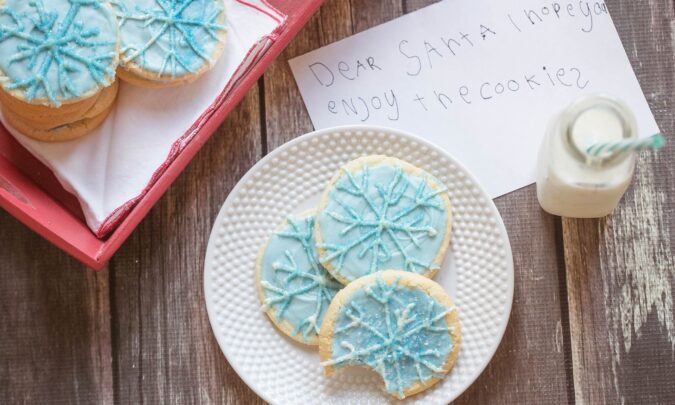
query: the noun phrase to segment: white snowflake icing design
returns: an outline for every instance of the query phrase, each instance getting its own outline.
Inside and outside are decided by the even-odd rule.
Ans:
[[[365,364],[377,372],[384,380],[387,392],[402,398],[405,390],[417,382],[425,383],[432,378],[441,378],[444,374],[443,367],[454,343],[449,339],[451,328],[444,320],[447,314],[455,310],[440,305],[431,297],[425,294],[426,300],[408,297],[400,293],[409,287],[399,286],[399,278],[389,285],[378,276],[374,283],[365,287],[366,299],[351,299],[337,317],[332,339],[347,352],[322,363],[323,366],[336,366]],[[362,308],[369,304],[375,304],[378,310]],[[438,347],[439,343],[446,342],[446,347]]]
[[[408,241],[414,246],[420,248],[423,237],[434,237],[440,231],[424,221],[426,209],[444,210],[443,202],[438,196],[446,192],[447,188],[432,189],[428,187],[426,179],[421,179],[412,198],[404,196],[411,184],[401,168],[396,165],[394,173],[387,184],[371,182],[369,178],[369,167],[365,165],[359,179],[345,169],[344,175],[349,182],[345,185],[339,180],[335,189],[357,197],[365,202],[368,212],[364,214],[359,213],[347,204],[343,203],[336,195],[331,197],[341,209],[341,212],[327,209],[326,214],[343,226],[339,235],[346,235],[354,229],[359,236],[343,244],[335,243],[323,243],[318,246],[327,251],[320,259],[322,263],[331,263],[338,273],[341,269],[348,254],[356,249],[359,259],[370,253],[370,264],[366,274],[371,274],[382,269],[382,265],[390,261],[393,251],[399,252],[404,261],[404,270],[411,272],[419,272],[439,268],[430,261],[421,261],[412,255],[406,245]],[[373,195],[380,196],[376,200]]]
[[[25,77],[12,79],[4,86],[8,90],[20,89],[25,91],[26,98],[29,102],[40,95],[41,90],[55,107],[61,106],[61,98],[73,98],[81,96],[86,89],[78,88],[72,78],[86,71],[99,86],[107,86],[115,73],[114,62],[116,58],[115,41],[99,40],[100,28],[86,26],[86,22],[78,19],[78,14],[83,7],[90,7],[103,10],[104,5],[98,0],[67,0],[69,8],[65,16],[59,21],[60,16],[58,12],[46,8],[42,0],[32,0],[28,3],[35,13],[17,13],[9,7],[0,8],[0,16],[7,16],[11,21],[10,25],[0,25],[0,43],[12,37],[19,41],[16,51],[9,59],[9,63],[26,62],[27,73]],[[85,56],[77,49],[94,48],[93,54]],[[57,83],[51,83],[48,77],[56,70]]]
[[[176,77],[180,66],[185,72],[196,73],[195,65],[192,61],[196,57],[204,62],[198,66],[211,63],[211,57],[207,52],[203,43],[204,38],[194,34],[197,29],[204,32],[212,41],[219,42],[218,31],[223,31],[227,28],[218,22],[220,14],[224,12],[224,7],[213,0],[154,0],[154,7],[143,7],[137,4],[132,11],[127,6],[128,1],[110,1],[115,8],[121,30],[128,21],[135,21],[143,24],[151,33],[146,43],[142,44],[125,43],[122,50],[124,63],[141,59],[140,65],[145,65],[145,54],[151,47],[159,47],[164,55],[162,63],[158,68],[158,76],[165,75],[169,70],[172,77]],[[199,8],[199,15],[184,16],[184,11],[194,5]],[[168,43],[168,49],[163,43]]]
[[[301,221],[297,221],[291,218],[288,219],[289,229],[277,233],[276,235],[283,238],[288,238],[302,245],[307,261],[311,266],[307,268],[300,268],[290,250],[284,251],[284,257],[272,263],[272,267],[275,273],[283,273],[272,282],[263,280],[261,284],[266,294],[263,310],[276,308],[276,317],[279,321],[284,319],[285,312],[296,299],[305,299],[309,296],[314,304],[314,311],[294,327],[293,335],[301,332],[306,341],[310,335],[317,335],[326,309],[337,292],[342,286],[331,277],[319,264],[315,254],[313,233],[314,217],[309,217]]]

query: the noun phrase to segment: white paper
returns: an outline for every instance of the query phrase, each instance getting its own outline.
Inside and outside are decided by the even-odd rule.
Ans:
[[[163,170],[162,165],[189,142],[189,136],[176,143],[224,90],[229,91],[260,54],[256,51],[270,43],[260,40],[271,34],[282,22],[283,17],[268,7],[263,0],[225,0],[228,19],[228,32],[224,53],[212,70],[190,85],[165,89],[148,89],[121,83],[116,106],[102,126],[87,136],[73,141],[57,143],[44,143],[27,138],[5,124],[18,141],[53,171],[65,189],[75,194],[80,202],[88,225],[98,235],[123,212],[121,208],[136,201]]]
[[[604,3],[580,1],[482,0],[446,0],[291,60],[290,64],[313,123],[317,129],[346,124],[370,124],[398,128],[414,133],[442,147],[466,166],[493,198],[530,184],[535,181],[535,165],[538,148],[551,118],[572,101],[585,94],[604,93],[620,99],[632,109],[637,119],[640,136],[647,136],[658,132],[658,127],[641,90]]]

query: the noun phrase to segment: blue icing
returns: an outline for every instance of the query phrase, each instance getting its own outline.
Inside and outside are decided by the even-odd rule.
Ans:
[[[374,272],[388,269],[424,273],[428,270],[438,268],[433,263],[440,249],[445,236],[448,213],[440,195],[445,189],[435,190],[431,188],[424,177],[408,175],[399,166],[385,165],[367,166],[355,173],[345,172],[329,193],[326,207],[319,213],[322,255],[320,259],[323,264],[332,266],[331,271],[350,281]]]
[[[443,366],[453,348],[453,343],[445,316],[454,308],[445,308],[423,290],[399,285],[399,279],[389,285],[378,276],[374,282],[352,294],[337,315],[332,338],[332,355],[330,360],[322,363],[324,366],[367,365],[380,374],[384,380],[387,393],[401,397],[407,389],[419,382],[423,383],[432,378],[440,378],[444,375]]]
[[[164,76],[178,77],[199,72],[202,67],[211,65],[214,52],[226,27],[222,22],[224,18],[223,0],[115,0],[111,2],[119,20],[122,48],[122,64],[134,63],[143,69]]]
[[[97,0],[54,0],[45,2],[40,0],[7,0],[0,10],[0,69],[7,78],[2,85],[6,91],[19,91],[29,103],[35,100],[45,100],[46,104],[57,107],[64,101],[92,95],[99,89],[107,86],[114,81],[117,58],[117,24],[109,6]]]
[[[294,327],[293,335],[301,334],[306,342],[310,337],[317,336],[327,308],[331,300],[342,286],[329,275],[318,262],[313,238],[314,220],[313,216],[297,219],[289,218],[283,229],[271,237],[262,258],[260,278],[264,293],[264,309],[275,309],[276,320],[285,320]]]

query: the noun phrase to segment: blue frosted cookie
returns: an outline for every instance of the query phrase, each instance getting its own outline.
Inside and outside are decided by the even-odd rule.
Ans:
[[[111,8],[106,2],[91,0],[4,0],[0,8],[0,69],[2,89],[12,97],[25,103],[57,108],[64,104],[74,103],[92,97],[113,83],[118,62],[118,33],[116,21]]]
[[[409,271],[431,277],[439,269],[449,245],[451,229],[451,207],[445,186],[428,173],[408,163],[392,157],[374,155],[360,158],[346,164],[332,179],[322,195],[317,214],[316,239],[320,262],[338,281],[346,284],[360,277],[385,269]]]
[[[344,366],[357,365],[370,367],[383,378],[386,392],[394,397],[403,398],[416,394],[434,385],[450,371],[457,358],[460,345],[460,329],[458,315],[452,301],[440,285],[429,279],[414,273],[399,271],[383,271],[359,279],[349,284],[337,294],[327,311],[320,334],[319,348],[321,361],[327,375]]]
[[[111,0],[119,22],[122,53],[119,72],[121,78],[134,84],[150,87],[159,87],[180,85],[196,79],[212,67],[221,54],[226,36],[226,18],[223,0]]]
[[[342,285],[332,278],[319,263],[317,259],[313,234],[314,222],[313,212],[305,214],[298,218],[290,218],[282,224],[261,249],[257,261],[257,288],[264,310],[276,326],[287,335],[300,342],[310,345],[318,345],[318,334],[327,308],[333,298]]]

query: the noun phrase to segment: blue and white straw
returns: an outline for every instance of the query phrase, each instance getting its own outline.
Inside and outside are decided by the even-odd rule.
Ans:
[[[596,143],[588,147],[586,151],[590,156],[599,157],[603,157],[626,152],[635,152],[647,149],[657,149],[663,147],[665,143],[665,139],[662,134],[656,134],[649,137],[638,139]]]

